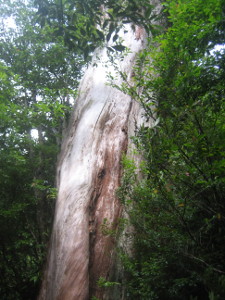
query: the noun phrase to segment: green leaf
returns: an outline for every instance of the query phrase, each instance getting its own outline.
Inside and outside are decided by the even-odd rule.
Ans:
[[[124,51],[126,48],[125,46],[121,45],[116,45],[111,47],[113,48],[113,49],[120,52]]]

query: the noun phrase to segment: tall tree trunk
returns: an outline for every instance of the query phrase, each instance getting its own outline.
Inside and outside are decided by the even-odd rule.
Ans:
[[[122,206],[116,195],[116,191],[120,184],[122,172],[121,159],[123,154],[127,153],[130,141],[129,137],[134,134],[135,124],[141,122],[141,110],[139,104],[132,100],[131,97],[106,84],[108,72],[115,73],[108,63],[107,50],[103,48],[96,51],[93,63],[87,70],[80,85],[79,92],[69,130],[62,146],[62,152],[58,167],[58,196],[50,248],[46,270],[39,299],[52,300],[85,300],[90,299],[94,296],[101,299],[126,299],[123,295],[109,295],[95,283],[101,276],[110,281],[115,274],[115,241],[112,235],[104,233],[104,226],[110,227],[110,230],[116,230],[122,211]],[[127,74],[129,82],[132,78],[132,69],[134,65],[136,54],[143,49],[146,38],[143,29],[137,27],[134,32],[129,25],[123,37],[124,42],[131,52],[121,61],[116,61],[117,66]],[[117,84],[121,83],[122,79],[117,79]]]

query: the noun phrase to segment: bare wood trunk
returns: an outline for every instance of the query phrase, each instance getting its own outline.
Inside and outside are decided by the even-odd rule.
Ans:
[[[107,279],[111,278],[115,263],[114,259],[115,241],[111,235],[106,235],[102,229],[102,224],[107,223],[112,230],[116,229],[122,210],[122,206],[115,193],[120,184],[122,172],[121,160],[122,154],[127,152],[130,136],[134,134],[134,123],[141,123],[141,113],[139,105],[131,99],[131,97],[106,84],[107,80],[107,72],[112,71],[107,63],[107,49],[99,49],[94,57],[101,57],[99,61],[88,68],[80,85],[80,90],[69,130],[62,147],[61,158],[58,167],[58,197],[56,205],[55,216],[48,260],[39,300],[88,300],[93,296],[103,299],[123,299],[122,294],[113,298],[97,286],[96,282],[100,276]],[[131,51],[122,62],[118,62],[122,71],[128,75],[128,80],[131,80],[133,67],[136,54],[144,47],[145,33],[138,28],[134,33],[129,26],[128,31],[123,37],[126,45]],[[120,78],[117,83],[120,84]]]

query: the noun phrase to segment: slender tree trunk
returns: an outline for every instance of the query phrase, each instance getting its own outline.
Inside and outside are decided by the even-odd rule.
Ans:
[[[113,236],[104,232],[104,223],[111,231],[116,230],[122,211],[122,206],[116,195],[116,191],[120,184],[122,172],[121,160],[123,154],[127,153],[130,142],[129,137],[134,135],[135,124],[142,122],[140,105],[128,96],[107,84],[107,72],[116,72],[109,66],[106,49],[97,49],[93,63],[87,70],[80,85],[79,96],[76,103],[69,130],[62,146],[62,152],[58,167],[58,196],[50,248],[47,264],[39,300],[88,300],[94,296],[101,299],[126,299],[122,294],[107,294],[106,290],[99,288],[96,282],[101,276],[110,281],[116,275],[115,248],[115,241]],[[131,52],[121,61],[116,61],[117,66],[126,73],[131,83],[132,77],[132,69],[134,65],[136,54],[143,49],[146,37],[143,30],[137,27],[134,32],[128,25],[123,37],[124,42]],[[122,79],[117,79],[117,84],[121,83]]]

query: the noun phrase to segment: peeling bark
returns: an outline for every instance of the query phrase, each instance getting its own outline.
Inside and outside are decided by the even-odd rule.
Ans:
[[[132,100],[129,96],[110,86],[106,85],[109,68],[106,49],[98,49],[95,55],[97,66],[93,65],[88,68],[80,85],[79,94],[69,130],[62,146],[62,151],[58,169],[58,197],[56,205],[55,216],[48,260],[41,291],[38,300],[89,300],[93,295],[101,299],[123,299],[122,295],[113,298],[97,286],[96,282],[100,276],[107,279],[111,278],[114,271],[115,259],[115,241],[113,237],[104,233],[102,224],[107,223],[113,231],[117,228],[118,219],[122,212],[122,206],[115,193],[120,184],[122,171],[121,162],[122,154],[127,152],[130,142],[129,137],[134,134],[134,124],[142,122],[141,117],[141,110],[138,104]],[[125,43],[132,51],[119,63],[122,71],[128,75],[128,80],[131,80],[133,67],[136,54],[144,47],[145,33],[138,28],[134,33],[129,26],[128,31],[124,36]],[[96,58],[101,57],[99,62]],[[117,83],[120,84],[120,78]]]

